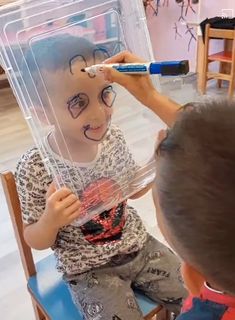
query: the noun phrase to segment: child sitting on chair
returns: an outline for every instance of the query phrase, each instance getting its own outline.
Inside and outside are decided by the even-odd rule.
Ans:
[[[144,319],[135,300],[133,288],[137,288],[151,298],[175,312],[179,310],[185,292],[179,277],[179,261],[169,249],[148,234],[135,209],[130,207],[125,200],[113,208],[102,213],[80,227],[75,222],[83,212],[80,202],[69,187],[70,179],[76,187],[76,191],[83,199],[84,195],[94,194],[93,182],[110,183],[116,179],[121,185],[132,180],[138,169],[127,146],[123,135],[120,129],[111,124],[112,109],[116,94],[112,86],[99,77],[94,77],[81,71],[85,66],[94,64],[95,57],[100,63],[103,59],[95,46],[86,40],[68,35],[61,35],[38,41],[34,44],[32,49],[35,55],[40,58],[41,64],[37,61],[49,94],[52,107],[42,93],[43,106],[49,122],[54,128],[45,139],[45,143],[49,159],[52,154],[61,175],[69,176],[66,186],[57,191],[45,167],[38,148],[34,147],[24,154],[18,164],[16,174],[17,185],[21,203],[24,225],[24,236],[27,244],[33,248],[40,250],[52,247],[56,256],[58,269],[64,274],[64,278],[68,283],[75,303],[86,319],[112,319],[133,320]],[[133,196],[137,198],[143,195],[150,187]],[[31,75],[36,79],[36,73]],[[38,91],[42,89],[38,84]],[[40,116],[40,109],[36,113]],[[67,148],[62,147],[66,144]]]
[[[154,197],[158,214],[158,221],[162,231],[170,244],[184,261],[182,265],[182,274],[186,285],[192,296],[185,303],[182,314],[176,319],[183,320],[235,320],[235,314],[235,256],[234,238],[235,226],[234,212],[235,206],[234,196],[235,190],[235,150],[233,146],[235,138],[235,105],[224,101],[194,105],[179,114],[174,125],[161,141],[156,152],[157,166],[157,176],[154,191]]]

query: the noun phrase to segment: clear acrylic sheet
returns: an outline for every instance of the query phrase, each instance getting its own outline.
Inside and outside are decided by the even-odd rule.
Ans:
[[[83,115],[95,102],[94,94],[87,89],[74,96],[70,102],[68,98],[77,93],[75,87],[81,88],[86,83],[96,91],[96,81],[98,86],[102,81],[95,79],[88,79],[88,75],[80,75],[82,63],[96,63],[124,49],[128,49],[144,57],[148,60],[152,59],[152,52],[141,0],[131,1],[109,1],[87,0],[85,1],[49,1],[45,2],[31,1],[21,8],[0,17],[1,37],[1,53],[11,84],[20,106],[28,123],[35,141],[40,150],[42,158],[48,171],[52,176],[58,186],[67,186],[79,197],[82,203],[82,215],[75,224],[81,225],[90,220],[93,216],[111,208],[140,190],[153,180],[155,175],[155,169],[153,154],[157,131],[163,127],[162,123],[123,88],[112,84],[112,89],[107,83],[107,88],[103,87],[97,100],[97,108],[102,104],[105,110],[109,108],[113,110],[108,112],[107,129],[104,133],[108,134],[113,127],[118,128],[123,134],[136,169],[135,174],[129,175],[128,170],[120,172],[115,168],[111,171],[105,169],[102,177],[96,178],[91,170],[90,176],[84,177],[83,171],[77,163],[77,155],[83,146],[84,138],[79,130],[77,136],[78,141],[76,147],[72,147],[71,141],[68,137],[69,130],[64,126],[65,118],[70,118],[71,128],[79,127],[81,121],[75,108],[71,110],[69,102],[86,104],[86,98],[89,103],[84,110]],[[55,61],[60,60],[62,53],[67,57],[65,69],[69,72],[62,73],[52,69],[49,62],[50,56],[55,54]],[[76,52],[81,49],[81,38],[86,40],[94,46],[93,57],[84,62],[83,56]],[[54,53],[54,44],[42,47],[39,46],[54,40],[61,49],[65,43],[73,43],[76,37],[79,47],[73,52],[72,46],[68,46],[65,51]],[[84,128],[85,140],[94,141],[99,146],[103,144],[96,139],[97,133],[103,135],[99,128]],[[68,107],[67,114],[60,112],[59,104]],[[110,99],[115,98],[114,104],[109,107]],[[111,150],[107,156],[114,157]]]

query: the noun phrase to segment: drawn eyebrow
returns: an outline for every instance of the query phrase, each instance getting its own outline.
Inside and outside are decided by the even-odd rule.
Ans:
[[[102,60],[109,58],[110,56],[109,52],[104,48],[97,48],[93,50],[93,63],[95,64],[98,62],[97,59]],[[71,74],[74,75],[73,69],[73,65],[76,61],[77,60],[84,63],[85,67],[89,66],[88,65],[87,60],[83,55],[79,54],[75,55],[69,60],[69,69]],[[88,73],[88,77],[93,78],[97,75],[92,75]]]
[[[69,66],[70,72],[73,76],[74,74],[72,66],[73,64],[76,60],[79,60],[83,62],[84,62],[86,68],[87,66],[87,62],[84,56],[80,55],[76,55],[72,57],[69,61]]]

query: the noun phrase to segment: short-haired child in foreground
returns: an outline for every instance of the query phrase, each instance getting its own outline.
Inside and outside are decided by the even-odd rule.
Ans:
[[[175,123],[159,144],[156,154],[157,164],[157,171],[156,184],[154,188],[154,197],[156,205],[159,225],[169,243],[183,260],[182,273],[185,283],[192,296],[184,304],[183,313],[176,319],[183,320],[235,320],[235,247],[234,243],[235,225],[235,150],[234,146],[235,136],[235,104],[222,101],[195,105],[187,108],[179,114]]]
[[[148,234],[137,212],[124,201],[113,208],[97,216],[80,228],[73,223],[81,213],[81,204],[69,187],[71,178],[80,199],[84,198],[84,194],[94,194],[93,182],[108,181],[111,185],[113,180],[122,185],[132,180],[139,168],[133,159],[120,129],[111,124],[112,110],[116,94],[114,88],[100,77],[92,77],[80,71],[86,66],[104,60],[105,56],[92,44],[86,40],[68,35],[58,35],[35,43],[32,49],[50,98],[50,104],[37,76],[37,68],[32,76],[40,93],[47,119],[54,129],[46,136],[44,143],[48,151],[48,159],[52,154],[60,173],[66,179],[69,171],[69,178],[66,182],[67,187],[56,190],[41,158],[38,148],[34,147],[24,154],[18,164],[16,176],[25,227],[24,234],[26,242],[32,247],[40,250],[52,247],[56,256],[58,269],[62,272],[70,288],[74,302],[88,320],[107,320],[112,319],[133,320],[144,319],[135,299],[133,288],[141,290],[144,294],[175,312],[179,311],[185,291],[179,277],[179,262],[176,256],[166,247]],[[35,106],[38,117],[45,120],[45,114],[40,111],[40,106]],[[141,196],[145,192],[140,192],[135,198]],[[68,149],[64,148],[65,141]],[[29,56],[28,63],[32,62]]]

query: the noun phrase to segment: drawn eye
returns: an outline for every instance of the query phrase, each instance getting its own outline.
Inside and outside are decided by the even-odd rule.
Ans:
[[[70,99],[67,103],[68,107],[68,109],[73,119],[74,119],[78,118],[81,114],[87,107],[89,103],[89,98],[86,94],[82,93],[79,93],[79,94]]]
[[[111,108],[113,105],[116,98],[116,94],[117,95],[112,86],[109,86],[107,87],[102,90],[101,97],[103,102],[106,106]]]
[[[83,100],[80,98],[77,103],[78,103],[79,107],[81,108],[85,108],[86,107],[87,101],[85,100]]]

